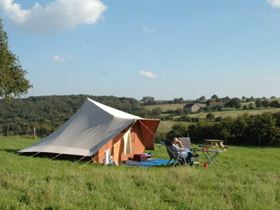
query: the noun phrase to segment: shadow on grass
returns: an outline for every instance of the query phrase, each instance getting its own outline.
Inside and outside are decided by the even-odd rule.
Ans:
[[[0,153],[1,151],[10,153],[14,155],[30,157],[39,158],[47,158],[55,160],[63,160],[75,162],[79,161],[83,162],[87,162],[91,160],[91,157],[87,157],[71,155],[58,154],[50,153],[18,153],[19,149],[0,149]]]
[[[17,153],[18,149],[0,149],[0,151],[8,152],[9,153],[18,154],[18,151]]]
[[[80,156],[72,155],[61,154],[49,153],[18,153],[19,155],[32,157],[37,158],[48,158],[54,160],[63,160],[75,162],[77,161],[86,162],[90,161],[93,158],[91,157]]]
[[[91,161],[92,157],[88,157],[69,155],[62,154],[46,153],[18,153],[19,149],[0,149],[0,151],[2,151],[10,153],[13,155],[29,157],[36,158],[47,158],[52,160],[67,161],[76,162],[80,162],[81,164],[86,163]],[[122,165],[123,166],[134,167],[149,168],[151,167],[162,168],[177,167],[188,166],[190,165],[179,164],[174,165],[170,164],[154,165],[143,165],[139,164],[135,165],[131,165],[124,162]]]

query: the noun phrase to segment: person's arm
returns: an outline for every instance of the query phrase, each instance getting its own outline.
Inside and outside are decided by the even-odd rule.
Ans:
[[[177,145],[181,148],[180,149],[184,150],[184,147],[181,141],[179,140],[176,141]]]

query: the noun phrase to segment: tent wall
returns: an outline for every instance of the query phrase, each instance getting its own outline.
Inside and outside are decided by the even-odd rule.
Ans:
[[[141,133],[142,137],[141,141],[145,147],[145,149],[153,150],[154,149],[154,145],[155,135],[157,129],[160,122],[159,120],[148,120],[142,119],[144,120],[138,120],[139,128],[140,126],[140,130],[139,132]]]
[[[111,151],[111,155],[113,156],[113,161],[118,164],[122,162],[121,155],[123,152],[124,145],[123,144],[122,138],[125,133],[127,129],[126,130],[122,132],[114,138],[109,141],[98,150],[97,158],[97,162],[102,163],[104,162],[105,155],[105,151],[108,149],[112,150]]]
[[[159,123],[159,121],[155,120],[138,120],[131,128],[131,144],[132,150],[130,154],[125,154],[124,151],[124,142],[123,137],[129,128],[126,129],[114,138],[109,141],[99,149],[98,153],[97,162],[102,163],[104,162],[105,154],[106,150],[109,149],[111,150],[111,154],[115,163],[118,164],[129,159],[129,158],[133,158],[134,154],[139,154],[143,153],[146,149],[154,149],[154,136]]]

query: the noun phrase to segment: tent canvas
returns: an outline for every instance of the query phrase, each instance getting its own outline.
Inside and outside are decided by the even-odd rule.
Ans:
[[[141,153],[146,149],[153,149],[154,145],[154,136],[159,124],[159,120],[153,119],[146,119],[121,111],[87,98],[85,102],[75,114],[59,128],[48,136],[44,138],[40,141],[29,147],[18,151],[21,153],[51,153],[95,157],[97,162],[103,162],[104,155],[106,150],[110,149],[115,163],[119,163],[124,160],[126,160],[134,154]],[[129,143],[127,142],[128,134],[130,139]],[[126,151],[124,151],[124,144],[126,143]],[[127,147],[128,143],[131,148],[130,151]],[[126,154],[129,150],[130,154]]]

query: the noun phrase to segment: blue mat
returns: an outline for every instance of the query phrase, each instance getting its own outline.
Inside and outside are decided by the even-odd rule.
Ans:
[[[126,165],[131,166],[139,166],[146,167],[159,166],[163,166],[167,165],[167,164],[169,161],[170,160],[160,159],[151,158],[145,161],[136,161],[130,160],[126,161]]]

